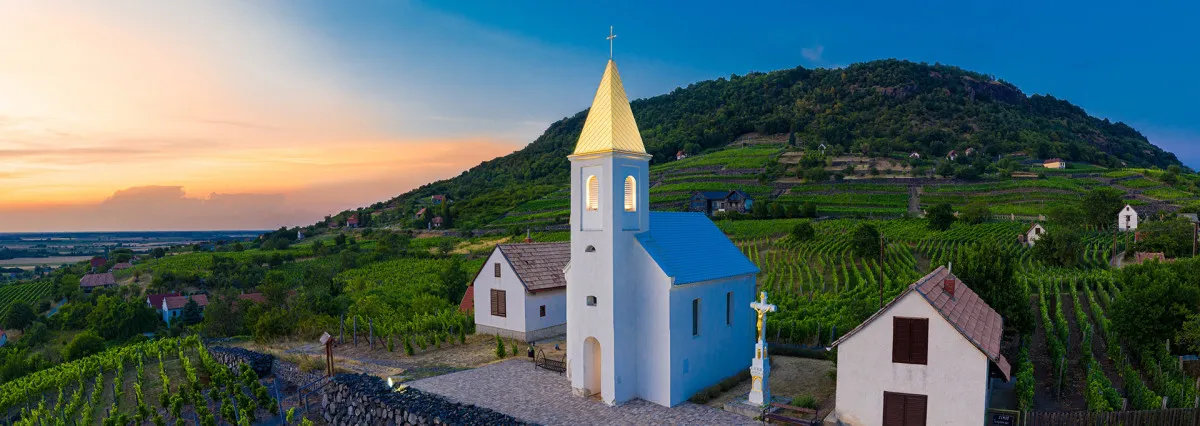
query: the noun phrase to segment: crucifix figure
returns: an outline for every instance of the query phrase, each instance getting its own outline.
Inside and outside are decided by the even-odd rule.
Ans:
[[[775,312],[777,307],[766,303],[767,295],[766,291],[760,294],[760,300],[756,302],[753,302],[749,305],[757,312],[757,342],[764,342],[765,324],[765,314],[768,312]]]
[[[753,302],[749,305],[757,313],[757,341],[755,345],[755,353],[750,370],[752,377],[752,387],[748,397],[750,403],[757,406],[763,406],[771,402],[770,390],[768,381],[770,369],[768,358],[767,344],[765,342],[765,315],[769,312],[775,312],[778,307],[767,303],[767,292],[761,292],[759,301]]]
[[[610,42],[610,59],[612,59],[613,53],[613,40],[617,37],[613,32],[613,28],[614,27],[610,26],[610,33],[608,37],[605,38]]]

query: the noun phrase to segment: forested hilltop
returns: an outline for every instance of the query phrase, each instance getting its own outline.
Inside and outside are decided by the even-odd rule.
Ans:
[[[694,154],[725,146],[746,133],[794,134],[798,143],[811,149],[823,144],[835,151],[885,157],[918,152],[926,158],[938,158],[953,150],[973,148],[991,157],[1022,152],[1032,158],[1058,158],[1108,167],[1166,167],[1180,164],[1175,155],[1156,147],[1129,125],[1097,119],[1071,103],[1049,96],[1027,96],[1013,85],[993,77],[945,65],[933,65],[896,60],[879,60],[837,69],[791,69],[699,82],[656,97],[633,101],[631,105],[654,165],[671,161],[678,150]],[[518,205],[561,188],[569,169],[567,159],[586,118],[586,110],[552,124],[544,133],[524,149],[480,164],[456,177],[429,184],[369,208],[373,211],[404,206],[435,194],[445,194],[455,201],[455,214],[461,225],[480,226]]]

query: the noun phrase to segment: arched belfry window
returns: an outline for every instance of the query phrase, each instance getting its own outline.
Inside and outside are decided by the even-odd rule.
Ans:
[[[598,179],[595,175],[591,175],[587,178],[586,185],[586,210],[598,210],[599,196],[599,184]]]
[[[636,211],[637,202],[636,199],[636,183],[633,176],[627,176],[624,183],[624,210],[627,212],[632,212]]]

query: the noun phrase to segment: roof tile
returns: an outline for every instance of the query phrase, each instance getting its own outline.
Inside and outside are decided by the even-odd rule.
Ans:
[[[529,292],[536,292],[566,287],[566,280],[563,271],[570,259],[570,242],[557,242],[555,243],[533,243],[501,244],[497,246],[526,287]]]

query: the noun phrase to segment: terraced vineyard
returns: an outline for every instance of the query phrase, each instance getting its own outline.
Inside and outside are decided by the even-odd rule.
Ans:
[[[0,318],[4,318],[13,303],[20,302],[32,303],[48,297],[53,290],[53,283],[48,280],[39,280],[30,282],[13,284],[0,286]]]
[[[166,339],[119,347],[78,360],[57,365],[0,385],[0,411],[10,418],[20,411],[20,425],[69,424],[95,424],[114,425],[174,422],[178,424],[254,424],[255,420],[278,414],[278,403],[249,367],[243,364],[240,369],[230,369],[216,362],[197,337]]]

